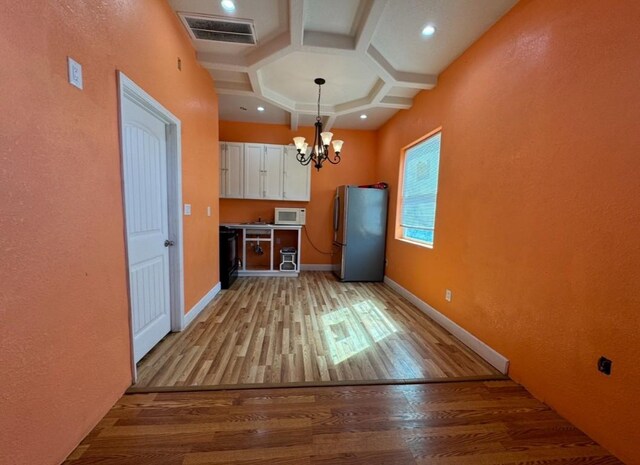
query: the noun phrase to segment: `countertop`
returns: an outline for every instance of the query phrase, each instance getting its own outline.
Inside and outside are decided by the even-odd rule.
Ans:
[[[302,225],[295,225],[273,224],[267,224],[245,223],[222,223],[219,225],[234,229],[270,229],[293,230],[300,230],[302,227]]]

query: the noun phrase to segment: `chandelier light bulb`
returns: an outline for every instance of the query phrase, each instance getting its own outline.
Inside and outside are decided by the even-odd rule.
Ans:
[[[329,132],[322,132],[321,135],[323,145],[328,146],[331,142],[332,136],[333,138],[333,133]]]
[[[306,144],[305,143],[305,139],[306,138],[298,136],[300,137],[294,137],[293,140],[295,145],[298,150],[302,150],[303,146],[308,145]]]

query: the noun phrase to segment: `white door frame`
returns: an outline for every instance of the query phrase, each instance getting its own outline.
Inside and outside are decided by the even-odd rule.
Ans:
[[[137,376],[133,350],[133,335],[132,310],[129,283],[129,274],[125,200],[124,192],[123,139],[123,107],[122,102],[126,99],[151,113],[165,123],[166,129],[166,134],[168,193],[168,216],[169,238],[175,242],[175,246],[169,248],[170,302],[171,328],[172,332],[181,331],[184,327],[184,268],[183,245],[182,198],[181,145],[181,121],[123,73],[118,70],[117,75],[119,95],[119,118],[123,214],[125,225],[124,235],[125,239],[125,253],[127,284],[129,305],[131,356],[133,380],[135,383]]]

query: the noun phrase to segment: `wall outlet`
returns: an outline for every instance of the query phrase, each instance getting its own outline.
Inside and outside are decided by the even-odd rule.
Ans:
[[[190,216],[191,214],[191,204],[184,204],[184,215],[186,216]]]
[[[602,355],[598,361],[597,367],[599,371],[608,376],[611,375],[612,365],[612,361],[603,356]]]
[[[211,217],[211,206],[208,206],[207,209],[207,216],[210,217]]]
[[[82,65],[70,57],[68,57],[68,75],[69,83],[81,90],[83,89],[83,82]]]
[[[446,289],[445,292],[445,300],[449,302],[453,301],[452,300],[452,291],[450,289]]]

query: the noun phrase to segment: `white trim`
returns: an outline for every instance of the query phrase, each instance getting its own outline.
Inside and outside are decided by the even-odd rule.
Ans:
[[[184,255],[182,205],[181,130],[181,121],[174,115],[123,73],[118,70],[117,74],[119,103],[119,117],[120,135],[123,131],[122,102],[126,99],[150,112],[166,124],[167,147],[168,207],[169,235],[176,245],[169,250],[171,317],[171,331],[180,331],[184,325]],[[133,326],[130,320],[130,332],[133,379],[135,383],[137,374],[133,348]],[[125,257],[127,256],[126,225],[125,226]],[[121,136],[121,157],[123,152]],[[129,267],[127,262],[127,283]],[[123,193],[123,213],[125,207]],[[131,319],[131,308],[128,315]],[[126,224],[126,215],[123,215]]]
[[[302,264],[300,267],[301,271],[332,271],[333,269],[333,265],[331,264]]]
[[[509,367],[509,360],[482,341],[419,298],[387,276],[384,276],[384,283],[386,284],[421,310],[428,316],[443,327],[477,354],[503,374],[507,375]]]
[[[196,319],[198,315],[202,312],[221,290],[221,284],[219,281],[214,287],[203,296],[201,300],[192,307],[187,314],[184,315],[183,321],[184,325],[182,329],[186,329],[191,322]]]

